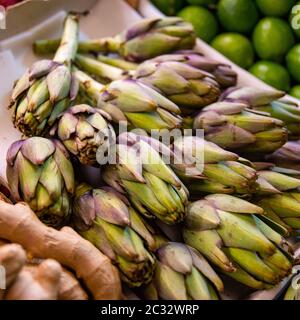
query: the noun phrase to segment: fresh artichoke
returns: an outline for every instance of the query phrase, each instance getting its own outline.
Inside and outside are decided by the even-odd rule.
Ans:
[[[62,40],[53,60],[42,60],[34,63],[16,83],[13,90],[11,98],[12,117],[14,125],[26,136],[42,136],[48,131],[58,117],[69,107],[70,103],[76,96],[76,85],[72,79],[70,68],[72,60],[74,59],[77,48],[78,18],[76,15],[70,14],[66,17]]]
[[[230,194],[249,195],[255,192],[258,186],[256,182],[257,177],[256,172],[253,168],[243,163],[243,159],[239,159],[238,155],[223,149],[213,143],[206,141],[202,138],[197,136],[186,136],[181,138],[175,139],[172,148],[175,155],[175,159],[172,164],[173,169],[186,185],[192,196],[198,196],[204,193],[219,193]]]
[[[152,278],[155,265],[155,259],[152,253],[146,247],[155,250],[155,241],[144,222],[129,204],[126,198],[111,188],[106,187],[95,189],[85,184],[79,184],[76,189],[73,207],[73,222],[76,228],[84,238],[88,240],[92,243],[115,263],[119,269],[122,280],[128,284],[135,287],[148,283]]]
[[[260,187],[255,203],[264,209],[268,217],[291,232],[291,231],[300,229],[300,179],[297,179],[300,175],[299,171],[275,167],[272,169],[258,171],[258,180]]]
[[[161,130],[162,129],[167,129],[169,130],[180,127],[182,123],[182,119],[179,115],[180,111],[179,107],[169,100],[154,90],[138,81],[131,79],[120,80],[114,81],[105,87],[81,71],[77,70],[73,73],[80,83],[81,89],[89,98],[93,99],[93,105],[107,112],[112,117],[113,121],[117,123],[124,122],[135,128],[140,128],[149,132],[153,129]]]
[[[218,100],[221,93],[219,86],[213,75],[189,65],[176,61],[159,61],[151,60],[143,63],[138,67],[134,74],[135,78],[157,90],[180,107],[184,114],[190,114]]]
[[[138,22],[117,36],[85,41],[79,43],[79,52],[117,52],[127,60],[132,61],[143,61],[159,55],[182,49],[192,49],[195,45],[196,37],[192,25],[177,17],[165,17],[167,18],[144,19]],[[58,38],[53,40],[42,40],[34,42],[34,51],[38,54],[46,54],[55,51],[60,41]]]
[[[25,201],[42,221],[51,226],[58,227],[64,224],[67,220],[71,212],[71,202],[70,198],[73,194],[74,190],[74,175],[72,163],[69,159],[69,154],[62,144],[57,140],[51,140],[40,137],[33,137],[25,140],[20,140],[13,143],[10,147],[7,153],[7,178],[10,190],[15,201]]]
[[[228,195],[216,194],[210,195],[201,200],[191,203],[187,209],[187,215],[183,232],[183,236],[186,243],[198,250],[203,254],[224,273],[229,276],[245,285],[255,289],[264,289],[269,288],[279,283],[282,279],[288,275],[292,267],[293,258],[290,254],[291,248],[289,244],[281,234],[271,227],[281,230],[281,228],[273,222],[263,217],[263,209],[244,200]]]
[[[266,159],[271,161],[277,165],[281,167],[284,167],[290,169],[294,169],[300,171],[300,142],[298,141],[288,141],[286,144],[272,154],[268,156],[267,157]]]
[[[219,86],[214,76],[206,72],[183,63],[175,61],[166,61],[158,62],[154,60],[149,60],[143,63],[133,72],[127,72],[119,68],[104,63],[92,58],[79,55],[77,55],[76,62],[79,68],[95,77],[98,81],[106,83],[108,79],[111,81],[129,77],[130,76],[139,81],[154,89],[178,105],[183,113],[192,113],[201,108],[218,100],[221,93]]]
[[[109,115],[102,110],[93,108],[88,105],[82,104],[71,107],[66,111],[58,122],[57,131],[57,135],[67,149],[78,158],[81,163],[87,165],[93,165],[101,164],[102,157],[106,156],[107,157],[110,152],[112,145],[114,145],[116,139],[114,130],[110,124],[106,121],[111,120]],[[97,163],[97,153],[99,158]]]
[[[232,70],[231,66],[219,62],[205,57],[200,53],[196,51],[190,50],[183,50],[171,54],[163,55],[154,58],[153,60],[159,62],[180,62],[201,70],[205,71],[213,75],[221,87],[224,88],[235,86],[237,82],[237,76],[236,72]],[[105,62],[105,58],[101,61]]]
[[[226,101],[235,102],[239,102],[246,103],[251,109],[271,115],[271,117],[276,118],[280,120],[284,123],[287,128],[289,133],[289,137],[294,140],[300,138],[300,110],[299,106],[295,103],[291,101],[285,99],[277,100],[281,98],[286,94],[284,92],[275,90],[266,90],[258,88],[250,87],[240,88],[230,89],[224,93],[222,99]]]
[[[140,136],[133,133],[123,133],[118,137],[117,152],[117,165],[108,165],[103,174],[104,181],[121,192],[126,192],[135,208],[141,213],[148,217],[156,217],[164,222],[168,224],[174,224],[182,221],[185,215],[185,206],[188,200],[188,192],[185,187],[172,170],[163,160],[163,155],[169,156],[171,150],[157,140],[144,136]]]
[[[168,242],[158,249],[156,253],[157,263],[154,277],[152,282],[143,288],[141,288],[142,294],[145,299],[152,300],[156,300],[160,299],[167,300],[217,300],[218,298],[216,291],[223,291],[223,284],[221,280],[203,256],[196,250],[182,243]]]
[[[215,143],[223,148],[236,151],[243,154],[259,155],[272,153],[286,143],[288,134],[287,130],[281,120],[272,117],[267,114],[249,109],[247,104],[239,102],[228,102],[226,101],[213,104],[203,109],[196,117],[193,125],[194,129],[203,129],[207,140]]]

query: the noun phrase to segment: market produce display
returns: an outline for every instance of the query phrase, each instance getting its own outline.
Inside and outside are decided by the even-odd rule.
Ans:
[[[195,32],[191,24],[178,17],[142,20],[114,37],[78,42],[80,14],[68,13],[61,39],[38,40],[32,45],[36,54],[54,54],[53,60],[37,60],[11,88],[12,124],[23,134],[22,139],[12,143],[7,153],[7,183],[0,181],[0,264],[6,268],[6,290],[0,290],[0,299],[45,300],[129,299],[134,298],[157,300],[218,300],[231,293],[232,284],[241,286],[250,293],[273,288],[289,276],[298,260],[293,254],[300,225],[300,130],[300,110],[298,105],[285,99],[283,91],[238,86],[238,75],[227,65],[203,56],[195,47]],[[247,7],[253,18],[240,24],[230,19],[225,0],[219,17],[230,31],[249,32],[259,20],[258,8],[253,3]],[[92,184],[81,172],[89,169],[99,172],[102,178]],[[213,6],[217,1],[190,0],[192,4]],[[292,286],[284,297],[297,300],[298,294]],[[154,1],[160,7],[173,14],[161,1]],[[183,8],[183,1],[176,1],[176,10]],[[267,1],[261,1],[262,10],[268,10]],[[243,15],[245,11],[239,10],[233,14]]]
[[[166,16],[177,15],[194,26],[196,35],[241,67],[247,69],[254,75],[274,88],[288,92],[296,98],[300,98],[299,86],[300,54],[299,48],[300,32],[300,2],[296,0],[218,0],[206,1],[196,0],[168,1],[150,0]]]

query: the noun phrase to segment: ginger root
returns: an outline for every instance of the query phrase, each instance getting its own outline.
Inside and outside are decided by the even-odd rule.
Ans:
[[[2,238],[20,244],[31,254],[36,257],[55,260],[74,271],[77,277],[82,280],[95,299],[108,299],[112,300],[121,298],[121,285],[119,275],[117,269],[112,265],[111,261],[89,242],[82,237],[69,227],[65,227],[58,231],[43,224],[36,216],[26,203],[19,203],[15,205],[0,201],[0,238]]]
[[[10,287],[17,277],[20,271],[26,263],[26,253],[20,245],[16,244],[3,244],[0,248],[0,265],[4,268],[5,272],[4,277],[5,275],[5,289],[0,289],[0,300],[2,300],[6,291],[6,288]]]
[[[62,272],[59,285],[58,296],[58,300],[88,300],[88,296],[87,294],[81,286],[79,282],[71,272],[63,268],[63,272]]]
[[[25,266],[20,272],[14,282],[8,290],[5,295],[5,300],[57,300],[58,296],[60,280],[62,275],[62,268],[60,264],[56,261],[51,259],[47,259],[39,265],[35,266]]]

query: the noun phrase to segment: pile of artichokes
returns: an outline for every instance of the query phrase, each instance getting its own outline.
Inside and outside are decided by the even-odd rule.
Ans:
[[[70,12],[65,19],[62,39],[40,40],[34,43],[35,54],[54,54],[53,60],[36,61],[15,84],[11,95],[12,123],[25,136],[11,145],[7,153],[7,180],[14,201],[25,201],[45,224],[58,228],[69,224],[108,257],[118,267],[121,280],[133,289],[139,297],[147,299],[218,300],[230,290],[230,281],[236,281],[253,291],[271,289],[289,275],[294,265],[293,247],[288,238],[294,236],[300,228],[300,143],[296,142],[300,135],[300,107],[283,98],[284,92],[237,86],[237,74],[227,65],[203,56],[197,48],[195,35],[191,25],[178,18],[144,19],[114,37],[78,42],[79,16]],[[87,165],[101,172],[101,179],[96,186],[91,186],[80,173]]]

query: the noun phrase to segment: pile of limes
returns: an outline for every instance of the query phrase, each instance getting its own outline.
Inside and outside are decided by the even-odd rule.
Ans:
[[[276,88],[288,92],[296,97],[300,98],[300,0],[153,0],[151,1],[164,13],[168,15],[177,15],[192,23],[198,36],[240,66],[246,69],[262,80]]]

